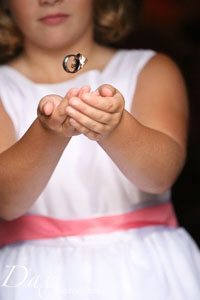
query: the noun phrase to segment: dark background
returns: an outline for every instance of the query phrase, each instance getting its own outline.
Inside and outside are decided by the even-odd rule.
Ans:
[[[177,62],[184,76],[187,87],[190,113],[189,128],[188,153],[187,160],[183,171],[177,180],[172,190],[172,199],[178,219],[180,225],[186,228],[200,247],[200,198],[199,194],[200,186],[200,119],[200,28],[200,0],[144,0],[140,10],[139,21],[135,30],[123,43],[123,46],[130,48],[150,48],[167,54]]]

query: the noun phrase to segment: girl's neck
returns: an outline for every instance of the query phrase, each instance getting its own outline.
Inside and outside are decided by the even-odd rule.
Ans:
[[[60,49],[43,49],[31,44],[30,42],[25,45],[23,53],[16,59],[10,62],[10,66],[11,66],[33,81],[41,83],[55,83],[65,81],[69,79],[72,79],[78,75],[76,74],[69,74],[65,72],[62,66],[62,62],[65,56],[69,54],[75,54],[80,53],[87,57],[88,61],[82,70],[80,70],[78,74],[93,69],[97,69],[102,70],[110,59],[114,53],[114,50],[107,48],[101,46],[92,41],[91,42],[85,41],[81,41],[74,46],[64,48]]]

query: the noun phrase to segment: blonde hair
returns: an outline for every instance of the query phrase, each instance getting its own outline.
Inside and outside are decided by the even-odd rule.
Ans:
[[[104,44],[114,45],[121,41],[124,38],[133,30],[135,26],[138,13],[139,1],[143,0],[136,1],[132,0],[94,0],[94,12],[95,38],[99,43]]]
[[[21,34],[18,30],[8,12],[7,13],[1,6],[0,8],[0,63],[1,63],[10,59],[17,55],[20,50],[22,47],[22,36]],[[0,4],[2,7],[2,2],[1,0]]]
[[[122,39],[132,30],[134,17],[137,14],[134,14],[135,11],[133,5],[134,0],[94,0],[94,37],[97,42],[101,44],[114,45]],[[4,9],[5,0],[0,0],[0,63],[3,63],[13,58],[18,55],[23,48],[23,37],[14,22],[8,10]]]

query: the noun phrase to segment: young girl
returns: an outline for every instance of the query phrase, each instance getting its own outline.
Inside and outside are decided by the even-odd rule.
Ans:
[[[65,0],[10,0],[1,2],[1,57],[7,62],[0,67],[0,151],[0,244],[0,298],[4,300],[68,299],[117,300],[198,300],[200,296],[200,255],[196,245],[184,229],[178,227],[176,219],[170,200],[170,188],[183,167],[186,153],[187,109],[185,84],[177,66],[167,57],[150,50],[118,50],[102,45],[120,40],[128,31],[129,25],[128,13],[129,5],[125,1]],[[82,53],[88,60],[87,64],[77,73],[67,74],[62,67],[63,58],[68,54]]]

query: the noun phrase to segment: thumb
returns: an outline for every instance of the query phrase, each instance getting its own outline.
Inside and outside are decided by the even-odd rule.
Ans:
[[[43,104],[42,109],[43,114],[47,116],[50,116],[53,112],[54,108],[54,104],[52,102],[48,102],[47,100],[47,102]]]
[[[101,86],[98,88],[98,90],[100,95],[104,97],[113,97],[115,95],[116,91],[116,89],[111,85],[105,84]]]
[[[46,96],[41,99],[38,107],[38,111],[42,114],[48,116],[50,116],[53,112],[55,108],[59,105],[63,98],[59,96],[55,95],[50,95]]]

